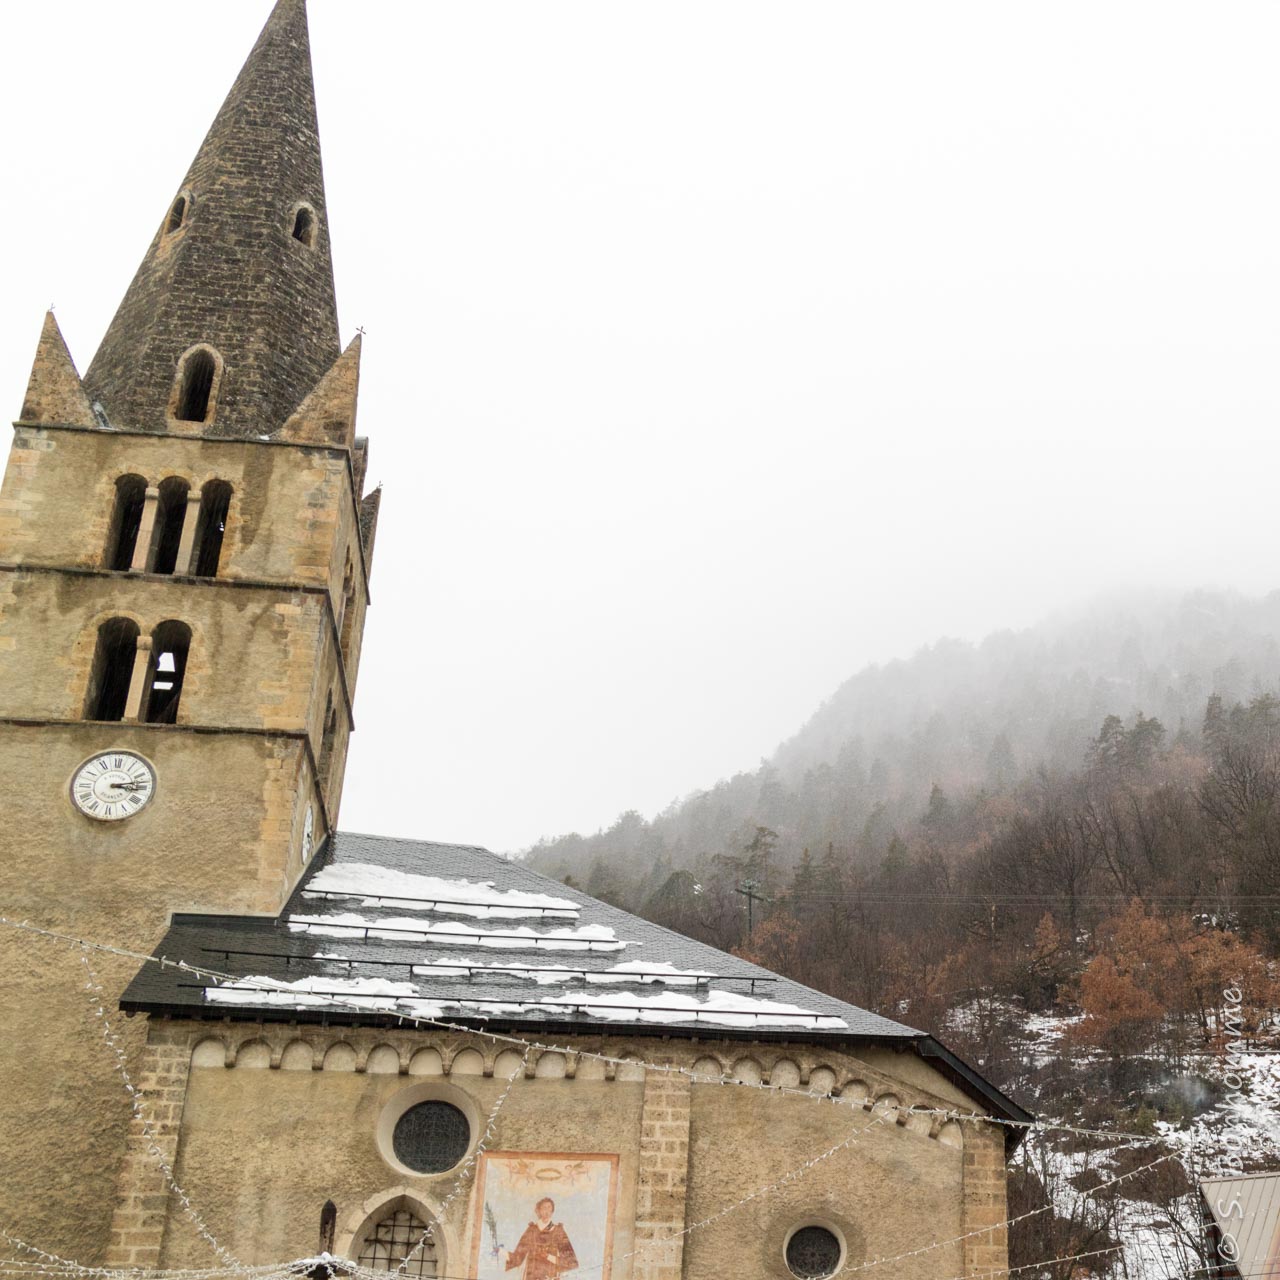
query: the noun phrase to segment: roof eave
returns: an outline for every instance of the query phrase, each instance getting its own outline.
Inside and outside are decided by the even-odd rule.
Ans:
[[[910,1048],[969,1096],[982,1103],[993,1118],[1012,1122],[1006,1132],[1006,1154],[1016,1149],[1026,1131],[1021,1126],[1034,1122],[1034,1117],[994,1087],[931,1036],[918,1034],[895,1035],[780,1028],[693,1027],[643,1023],[610,1022],[606,1025],[585,1025],[581,1022],[540,1020],[536,1023],[500,1017],[477,1018],[460,1015],[449,1017],[448,1025],[496,1035],[526,1036],[534,1026],[538,1036],[599,1037],[622,1036],[667,1040],[678,1039],[696,1043],[721,1039],[751,1043],[798,1043],[831,1047],[879,1044],[900,1050]],[[386,1011],[305,1008],[229,1006],[215,1010],[209,1007],[128,997],[128,993],[119,1001],[122,1012],[189,1021],[317,1025],[321,1026],[403,1028],[415,1026],[415,1018]]]

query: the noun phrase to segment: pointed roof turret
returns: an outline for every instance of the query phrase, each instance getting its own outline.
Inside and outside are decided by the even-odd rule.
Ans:
[[[49,310],[46,314],[19,420],[25,423],[45,423],[91,427],[98,425],[53,312]]]
[[[305,0],[279,0],[212,125],[121,304],[84,379],[90,397],[101,403],[114,426],[244,437],[276,432],[340,354]],[[200,357],[195,377],[206,381],[205,393],[190,400],[177,384],[186,356],[198,347],[212,349],[213,361]]]
[[[337,444],[349,449],[353,447],[358,395],[361,346],[361,335],[357,334],[347,348],[321,380],[307,395],[279,432],[279,439],[300,443]]]

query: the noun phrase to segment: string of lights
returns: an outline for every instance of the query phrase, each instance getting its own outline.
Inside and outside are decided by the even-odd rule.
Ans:
[[[42,1249],[0,1227],[0,1238],[16,1248],[33,1255],[38,1261],[11,1258],[10,1263],[45,1274],[71,1275],[84,1277],[163,1276],[176,1280],[205,1280],[230,1274],[228,1267],[190,1269],[114,1268],[85,1266]],[[236,1274],[261,1276],[278,1269],[279,1264],[269,1264],[256,1267],[242,1266]]]
[[[406,1013],[402,1020],[407,1024],[457,1031],[523,1047],[523,1056],[490,1114],[480,1143],[457,1177],[453,1189],[441,1207],[442,1212],[462,1193],[465,1181],[491,1137],[498,1112],[534,1051],[566,1053],[616,1064],[689,1075],[700,1084],[716,1083],[758,1089],[777,1094],[797,1096],[849,1106],[851,1101],[797,1088],[734,1079],[722,1075],[718,1080],[670,1063],[649,1063],[633,1058],[618,1058],[472,1027],[426,1016]],[[252,1276],[259,1280],[274,1276],[295,1277],[306,1272],[307,1259],[251,1268],[235,1259],[225,1267],[200,1270],[166,1270],[142,1268],[90,1268],[50,1255],[40,1255],[41,1262],[0,1261],[0,1274],[10,1274],[23,1268],[40,1275],[118,1280],[133,1278],[152,1280],[214,1280],[229,1276]],[[87,959],[87,952],[98,951],[144,962],[173,967],[221,981],[229,976],[175,961],[83,939],[0,917],[0,924],[22,929],[79,949],[91,982],[85,986],[96,997],[95,1010],[103,1021],[104,1035],[117,1057],[117,1064],[123,1068],[123,1053],[106,1023],[105,995]],[[897,1108],[886,1108],[865,1126],[836,1145],[721,1210],[666,1237],[646,1242],[616,1260],[662,1245],[703,1228],[791,1182],[847,1146],[872,1127],[898,1118]],[[974,1112],[944,1108],[912,1108],[912,1113],[954,1120],[1016,1126],[1041,1136],[1065,1133],[1097,1137],[1112,1143],[1119,1141],[1151,1143],[1155,1137],[1150,1134],[1131,1134],[1037,1121],[1016,1123]],[[856,1266],[846,1266],[840,1274],[848,1274],[893,1263],[979,1235],[1009,1227],[1054,1207],[1046,1205],[1000,1223],[892,1257],[876,1258]],[[1091,1195],[1138,1175],[1168,1159],[1182,1158],[1170,1151],[1144,1165],[1102,1183],[1085,1194]],[[331,1259],[335,1268],[360,1280],[385,1280],[385,1274],[344,1260]],[[1063,1258],[989,1274],[998,1276],[1073,1259]],[[367,1012],[367,1007],[334,998],[327,1002],[341,1008]],[[125,1076],[135,1114],[139,1113],[142,1099]],[[141,1115],[153,1156],[164,1159]],[[173,1181],[172,1172],[164,1162],[161,1166],[182,1202],[184,1195]],[[428,1244],[435,1224],[430,1225],[414,1252]],[[205,1237],[221,1256],[230,1257],[208,1233]],[[399,1270],[401,1274],[413,1255],[408,1256]],[[863,1104],[859,1099],[851,1104],[861,1111]],[[0,1231],[0,1237],[18,1243],[15,1239]],[[586,1270],[600,1269],[602,1262]],[[236,977],[230,980],[242,982],[246,979]]]
[[[86,1268],[51,1255],[42,1255],[58,1265],[40,1269],[50,1275],[89,1277],[145,1277],[149,1280],[212,1280],[216,1277],[251,1274],[257,1280],[268,1280],[273,1276],[298,1277],[323,1264],[340,1274],[362,1280],[386,1280],[386,1274],[343,1259],[322,1257],[252,1268],[209,1269],[202,1271]],[[823,1152],[722,1209],[676,1233],[643,1244],[612,1259],[618,1262],[700,1230],[790,1183],[858,1140],[862,1135],[888,1117],[882,1114]],[[898,1255],[874,1259],[836,1274],[850,1273],[893,1263],[976,1236],[1006,1228],[1054,1208],[1048,1205],[999,1223]],[[1039,1267],[1101,1255],[1121,1246],[982,1273],[982,1280],[990,1280]],[[1133,1177],[1175,1156],[1168,1152],[1157,1159],[1101,1183],[1083,1194],[1089,1196]],[[484,1139],[491,1137],[494,1118],[524,1067],[524,1060],[509,1078],[505,1091],[491,1112]],[[442,1213],[461,1190],[467,1169],[463,1169],[452,1192],[441,1208]],[[586,1274],[603,1269],[603,1261],[580,1269]],[[437,1280],[466,1280],[462,1277],[440,1276]],[[955,1276],[950,1280],[975,1280],[971,1277]],[[1196,1273],[1220,1269],[1209,1265]],[[21,1244],[3,1232],[4,1238]]]
[[[0,1259],[0,1274],[13,1274],[58,1277],[92,1277],[96,1280],[142,1280],[143,1276],[151,1280],[220,1280],[233,1276],[252,1276],[256,1280],[262,1280],[279,1272],[284,1264],[277,1263],[234,1271],[228,1267],[200,1269],[145,1269],[88,1267],[70,1261],[55,1265],[22,1258]]]
[[[398,1009],[394,1014],[402,1024],[475,1036],[528,1051],[553,1052],[619,1067],[682,1075],[700,1084],[719,1084],[846,1107],[863,1108],[863,1101],[805,1089],[759,1081],[743,1080],[725,1075],[713,1077],[679,1064],[652,1062],[636,1057],[621,1057],[459,1023]],[[1109,1142],[1152,1143],[1156,1135],[1061,1124],[1038,1120],[1024,1121],[956,1108],[911,1107],[910,1114],[966,1123],[981,1123],[1038,1132],[1052,1132],[1099,1138]],[[25,922],[0,916],[0,925],[25,931],[81,949],[97,951],[224,982],[252,984],[254,980],[162,956],[151,955],[50,930]],[[309,994],[309,998],[319,1001],[322,1006],[347,1012],[370,1013],[370,1006],[339,997]],[[269,983],[258,983],[256,988],[268,992],[280,990]],[[396,997],[382,996],[373,998],[392,1000]]]
[[[85,988],[89,995],[90,1007],[98,1017],[103,1038],[115,1061],[116,1068],[123,1081],[134,1116],[141,1128],[150,1154],[154,1157],[170,1189],[202,1238],[208,1243],[217,1256],[221,1258],[238,1274],[243,1270],[243,1264],[215,1238],[178,1182],[172,1169],[157,1141],[139,1090],[134,1085],[129,1074],[126,1055],[110,1024],[106,1009],[107,998],[89,959],[87,951],[81,951],[80,958],[87,976]]]

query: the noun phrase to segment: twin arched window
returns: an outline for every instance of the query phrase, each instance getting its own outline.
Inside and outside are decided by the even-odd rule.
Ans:
[[[129,618],[111,618],[100,624],[84,714],[91,720],[120,721],[128,718],[147,723],[175,724],[191,642],[191,629],[183,622],[171,619],[159,624],[148,638],[141,638],[139,625]],[[141,654],[148,654],[145,666],[138,661]]]
[[[138,644],[139,628],[135,621],[125,618],[113,618],[102,623],[99,628],[85,711],[86,718],[93,720],[118,721],[125,717]]]
[[[150,658],[143,687],[142,700],[139,719],[147,723],[174,724],[176,720],[191,641],[191,630],[185,623],[174,620],[161,622],[152,633]]]
[[[200,491],[198,509],[187,480],[170,476],[152,490],[142,476],[130,474],[117,478],[115,502],[104,563],[111,570],[216,577],[232,495],[232,485],[219,479],[207,482]]]

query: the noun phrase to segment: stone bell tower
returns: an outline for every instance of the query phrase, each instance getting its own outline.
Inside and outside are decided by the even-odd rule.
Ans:
[[[0,492],[0,772],[8,778],[0,852],[0,913],[45,929],[137,951],[153,947],[174,911],[275,915],[336,819],[349,738],[379,494],[363,495],[367,450],[355,433],[360,338],[341,352],[304,0],[279,0],[173,199],[83,381],[51,314],[46,317]],[[0,937],[0,1131],[6,1168],[0,1183],[0,1224],[43,1248],[90,1265],[103,1255],[130,1100],[96,1010],[103,1005],[128,1053],[137,1036],[113,1011],[132,964],[6,926]],[[85,988],[96,977],[105,1001]]]

